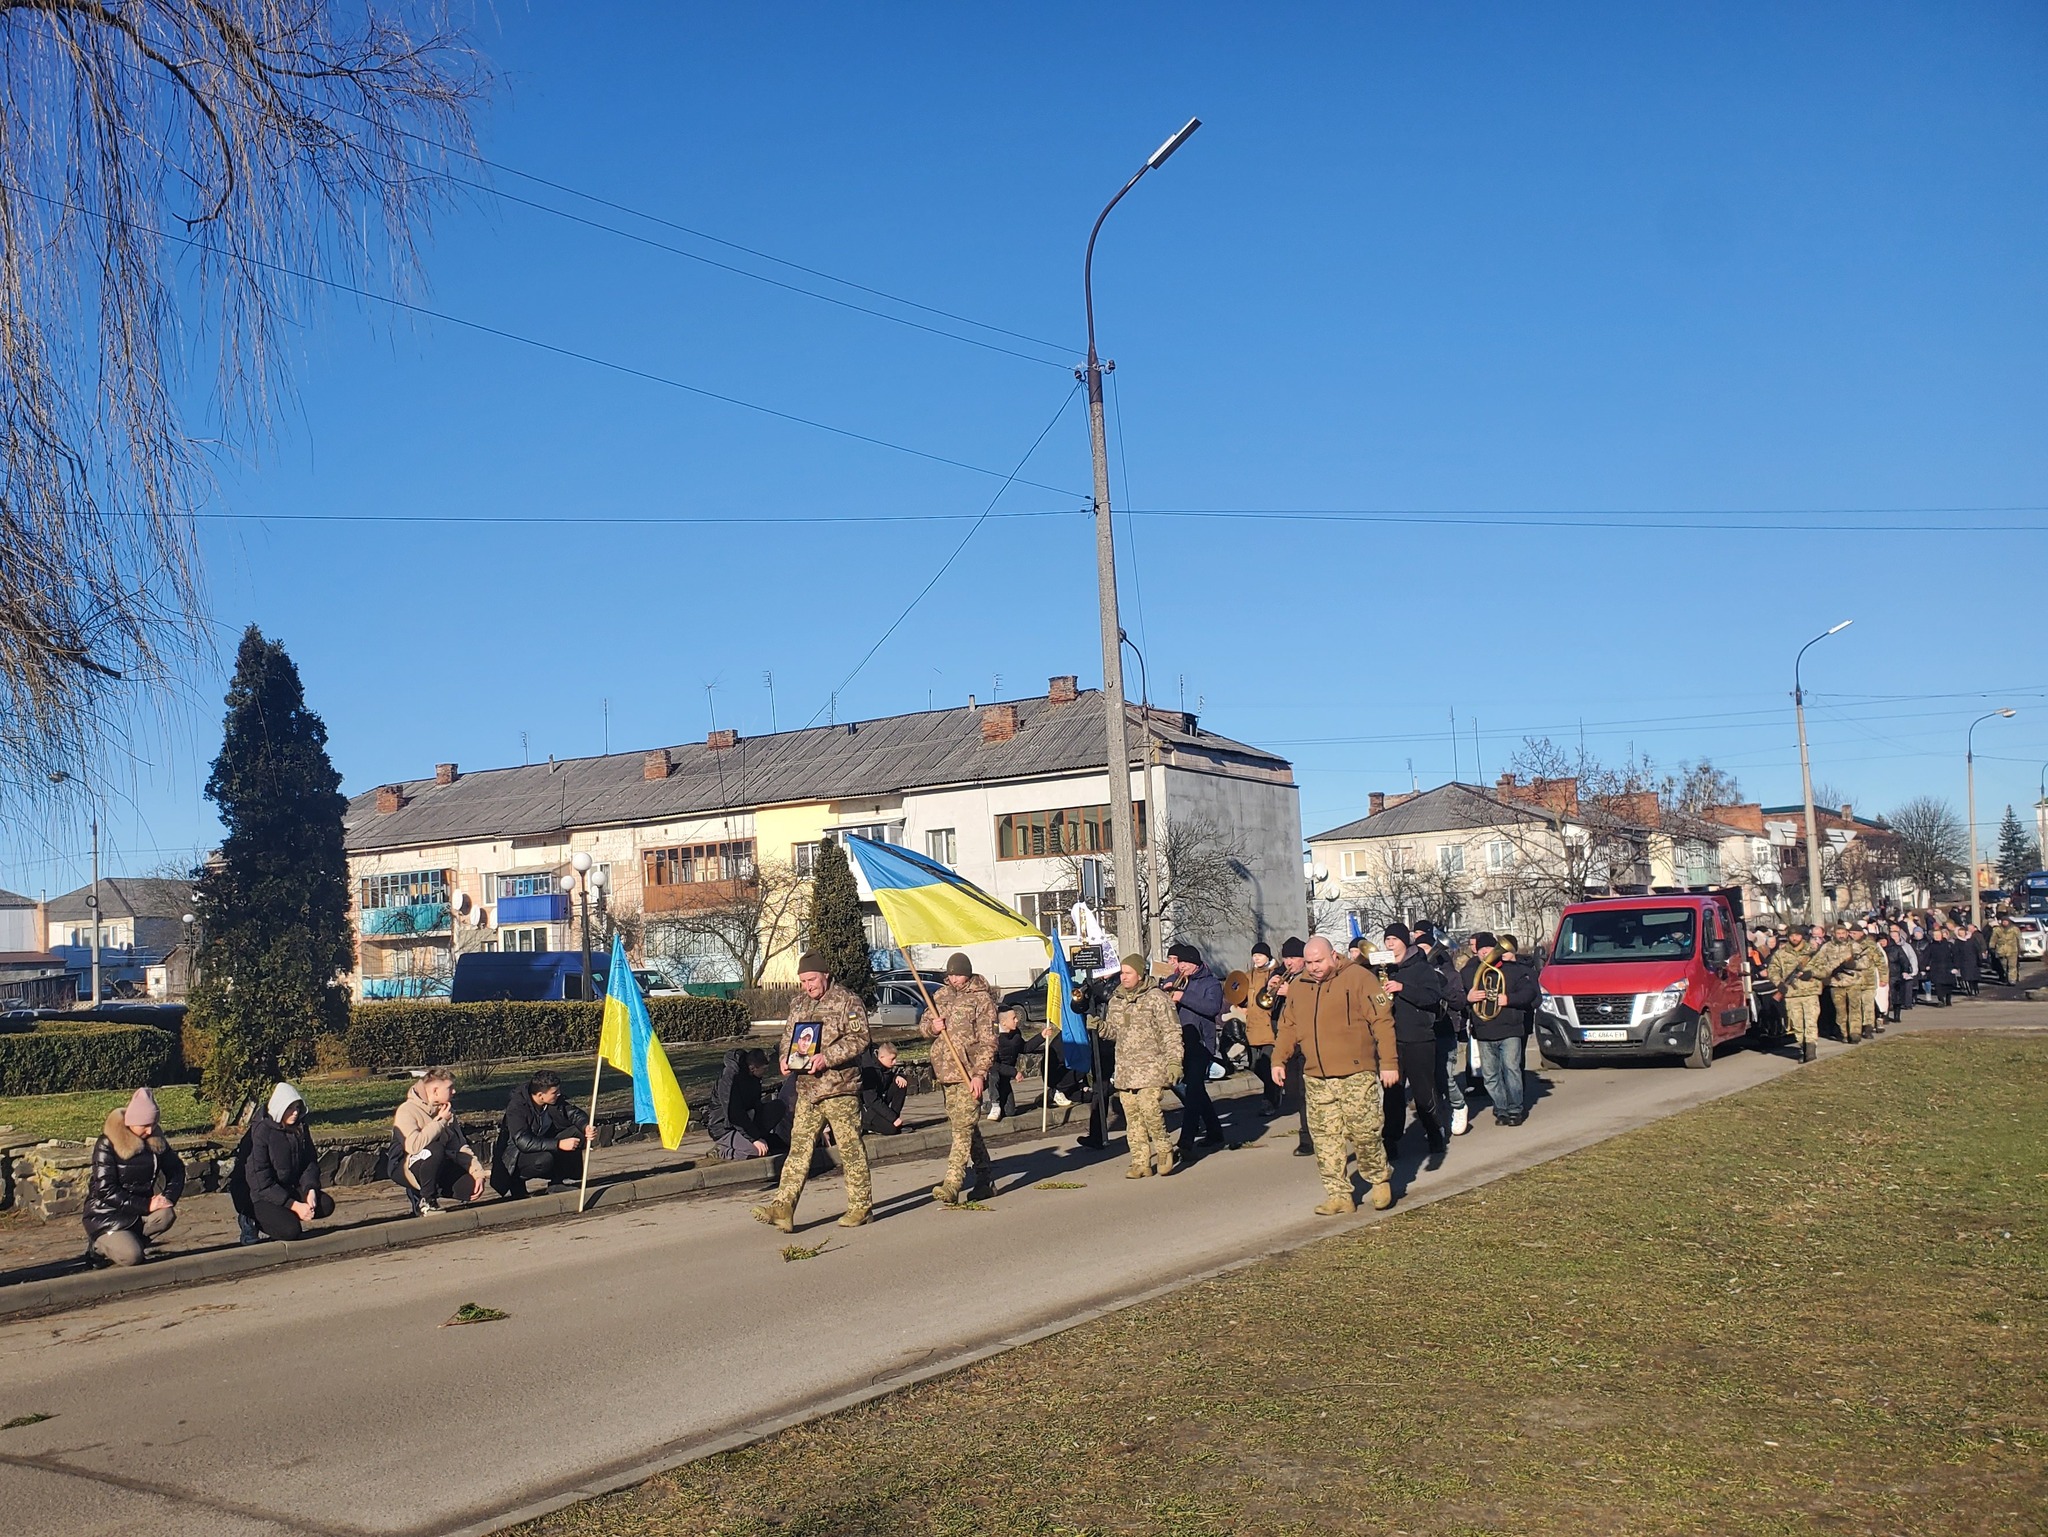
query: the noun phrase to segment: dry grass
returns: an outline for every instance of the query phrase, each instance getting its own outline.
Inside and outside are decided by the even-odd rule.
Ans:
[[[1903,1038],[1809,1069],[1473,1192],[1305,1249],[545,1519],[527,1537],[978,1534],[1505,1533],[2038,1533],[2048,1502],[2048,1305],[2048,1039],[1988,1034]]]

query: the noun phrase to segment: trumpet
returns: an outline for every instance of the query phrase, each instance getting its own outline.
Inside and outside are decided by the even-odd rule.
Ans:
[[[1268,972],[1266,979],[1253,998],[1256,1006],[1270,1013],[1280,1001],[1281,996],[1275,989],[1275,980],[1285,980],[1286,974],[1283,968],[1276,968]]]

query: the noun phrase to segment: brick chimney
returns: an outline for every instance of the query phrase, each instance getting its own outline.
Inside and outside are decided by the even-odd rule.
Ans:
[[[708,749],[712,751],[723,751],[735,746],[737,739],[736,729],[717,729],[709,732],[706,740]]]
[[[663,781],[669,776],[671,769],[670,755],[668,749],[664,748],[646,752],[643,757],[643,780],[651,782]]]
[[[1017,709],[1015,703],[1000,703],[983,708],[981,712],[981,732],[984,743],[996,743],[1011,740],[1017,732]]]
[[[1377,815],[1385,810],[1387,797],[1385,793],[1375,791],[1369,793],[1368,801],[1369,815]]]
[[[1840,813],[1841,817],[1844,822],[1854,822],[1853,806],[1850,804],[1843,804],[1840,809]]]
[[[448,786],[456,782],[458,778],[458,769],[456,763],[438,763],[435,770],[435,783],[439,786]]]
[[[387,785],[378,788],[376,795],[376,809],[379,814],[395,813],[403,807],[405,803],[401,785]]]
[[[1072,702],[1078,697],[1078,675],[1057,675],[1049,679],[1048,697],[1050,703],[1057,705]]]

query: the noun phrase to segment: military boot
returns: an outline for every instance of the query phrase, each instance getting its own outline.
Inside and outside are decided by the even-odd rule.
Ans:
[[[1156,1174],[1163,1176],[1169,1176],[1174,1174],[1179,1166],[1176,1161],[1175,1152],[1170,1148],[1163,1148],[1156,1153]]]
[[[1801,1058],[1804,1063],[1810,1063],[1817,1060],[1818,1052],[1816,1042],[1805,1042],[1801,1048]]]
[[[949,1179],[931,1189],[932,1200],[944,1205],[958,1205],[961,1200],[960,1187]]]
[[[1386,1210],[1392,1206],[1395,1199],[1390,1180],[1380,1180],[1373,1183],[1370,1188],[1370,1203],[1375,1210]]]
[[[856,1209],[849,1209],[838,1221],[837,1225],[843,1228],[856,1228],[871,1222],[871,1208],[863,1207]]]
[[[984,1169],[976,1171],[975,1182],[968,1193],[968,1199],[977,1202],[990,1200],[995,1196],[996,1190],[990,1171]]]
[[[756,1220],[774,1227],[787,1234],[794,1232],[793,1208],[779,1199],[768,1204],[753,1208],[752,1214]]]
[[[1324,1216],[1347,1215],[1356,1212],[1356,1203],[1354,1197],[1347,1193],[1329,1196],[1325,1201],[1314,1208],[1314,1214]]]
[[[1127,1171],[1126,1179],[1141,1179],[1150,1176],[1153,1171],[1147,1162],[1134,1162]]]

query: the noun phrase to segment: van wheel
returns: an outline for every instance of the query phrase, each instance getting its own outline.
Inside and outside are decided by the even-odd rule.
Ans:
[[[1714,1038],[1710,1021],[1702,1017],[1697,1035],[1695,1047],[1683,1059],[1683,1065],[1689,1069],[1706,1069],[1712,1066],[1714,1059]]]

